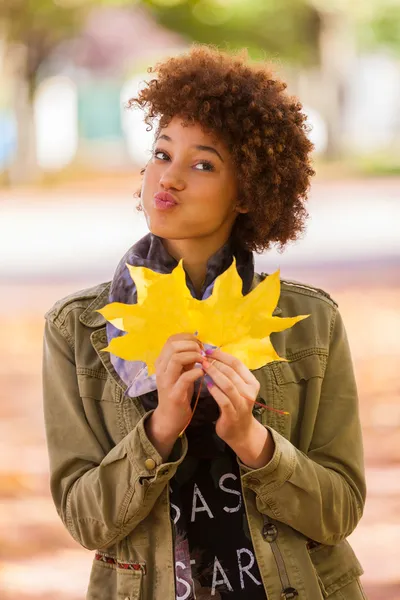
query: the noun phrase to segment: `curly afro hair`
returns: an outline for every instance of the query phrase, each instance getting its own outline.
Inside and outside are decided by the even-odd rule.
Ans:
[[[249,251],[262,252],[275,243],[281,252],[287,242],[298,238],[303,231],[308,214],[305,208],[311,178],[315,173],[311,166],[310,154],[314,147],[307,135],[309,129],[300,101],[284,92],[288,85],[273,75],[269,65],[249,62],[247,48],[233,54],[222,51],[211,45],[193,44],[188,52],[167,59],[148,69],[148,73],[157,73],[136,96],[128,101],[127,108],[139,105],[145,112],[145,123],[152,129],[154,119],[159,119],[156,135],[176,116],[181,117],[183,126],[198,123],[204,131],[216,135],[229,149],[236,169],[239,193],[238,200],[240,206],[249,210],[238,215],[231,235]]]

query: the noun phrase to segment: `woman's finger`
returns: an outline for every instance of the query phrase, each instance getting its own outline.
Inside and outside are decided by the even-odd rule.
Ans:
[[[214,383],[223,393],[229,400],[232,403],[235,410],[240,411],[243,401],[241,397],[241,391],[243,387],[243,383],[240,381],[238,385],[219,369],[216,364],[212,364],[212,361],[204,360],[203,365],[206,373],[207,373]]]
[[[177,398],[184,398],[186,395],[189,386],[195,382],[198,379],[204,375],[204,371],[200,368],[194,368],[189,371],[182,373],[172,388],[172,395]]]
[[[233,403],[221,389],[216,385],[207,386],[210,393],[218,404],[225,419],[232,421],[236,420],[238,415],[237,411]]]
[[[250,385],[255,385],[257,388],[258,381],[250,370],[237,358],[218,349],[215,349],[211,354],[207,355],[208,360],[215,359],[219,361],[232,368],[246,383]]]
[[[194,336],[190,334],[177,334],[179,335],[172,336],[168,339],[156,361],[156,366],[160,373],[165,371],[172,356],[175,353],[190,351],[196,352],[201,350],[200,344]]]
[[[200,363],[202,359],[202,356],[199,351],[196,352],[192,351],[182,352],[177,352],[172,355],[169,361],[166,369],[163,374],[163,379],[166,385],[174,385],[182,373],[183,370],[188,370],[184,368],[190,366],[196,363]]]
[[[211,362],[208,358],[208,363],[219,371],[229,379],[235,386],[240,395],[253,401],[256,395],[254,385],[247,384],[239,374],[231,367],[215,359],[211,360]],[[213,375],[209,372],[210,377]]]

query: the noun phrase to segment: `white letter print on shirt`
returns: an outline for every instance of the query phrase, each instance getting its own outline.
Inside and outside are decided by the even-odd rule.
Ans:
[[[193,497],[192,511],[191,518],[191,522],[195,522],[195,513],[197,512],[201,512],[206,511],[208,514],[210,518],[215,518],[214,517],[198,487],[197,484],[194,484]],[[196,508],[196,496],[200,496],[199,497],[203,505],[202,507]]]
[[[176,525],[179,520],[181,513],[181,512],[178,506],[172,503],[171,502],[171,507],[174,511],[175,509],[175,516],[173,520],[175,525]]]
[[[233,589],[220,563],[217,557],[215,555],[213,573],[212,585],[211,596],[215,596],[215,587],[218,585],[225,584],[228,588],[229,591],[233,591]],[[218,568],[223,578],[223,579],[218,580],[216,579],[217,575],[217,568]]]
[[[243,571],[258,585],[262,585],[262,582],[258,581],[252,574],[249,570],[254,564],[254,556],[251,551],[245,548],[237,550],[238,563],[240,575],[240,579],[241,589],[245,588],[243,577]],[[241,553],[247,553],[250,557],[250,563],[246,566],[242,567],[241,560]]]
[[[177,584],[182,584],[186,589],[183,595],[178,595],[176,596],[176,600],[185,600],[190,597],[193,593],[193,591],[189,583],[184,579],[179,578],[176,574],[176,578]],[[176,564],[176,568],[180,568],[186,570],[185,564],[177,560]]]
[[[231,489],[224,487],[223,483],[224,483],[225,479],[229,478],[233,478],[235,480],[238,478],[232,473],[227,473],[222,476],[221,477],[219,481],[219,486],[222,491],[237,495],[239,496],[239,503],[237,507],[230,508],[225,506],[224,505],[223,510],[228,513],[232,513],[236,512],[241,508],[242,498],[241,493],[240,491]]]

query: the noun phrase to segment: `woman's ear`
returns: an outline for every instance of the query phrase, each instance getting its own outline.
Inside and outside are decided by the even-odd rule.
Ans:
[[[249,209],[243,206],[242,207],[238,201],[234,208],[235,211],[241,214],[247,214],[249,211]]]

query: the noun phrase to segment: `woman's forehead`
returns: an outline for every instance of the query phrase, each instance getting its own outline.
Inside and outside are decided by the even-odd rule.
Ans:
[[[160,129],[158,133],[158,137],[165,135],[169,137],[173,141],[179,141],[184,142],[193,140],[200,144],[205,143],[210,143],[210,142],[223,148],[224,147],[223,140],[218,137],[217,133],[206,129],[200,123],[196,122],[189,124],[182,124],[182,117],[174,116],[168,125]]]

